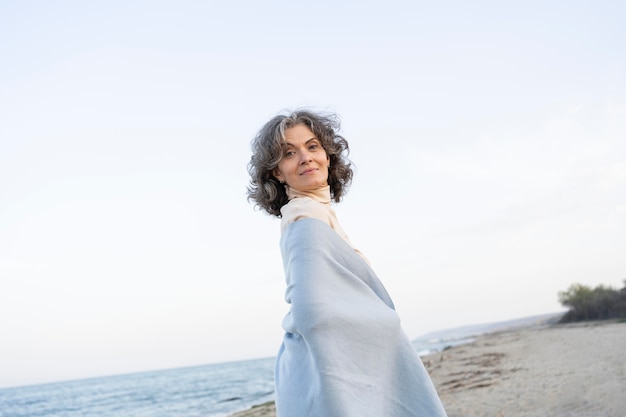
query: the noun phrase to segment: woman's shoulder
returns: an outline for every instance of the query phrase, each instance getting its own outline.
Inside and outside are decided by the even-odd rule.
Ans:
[[[313,218],[321,220],[331,226],[330,212],[326,205],[315,200],[309,197],[299,197],[291,200],[286,205],[281,208],[282,221],[281,222],[281,230],[283,230],[290,224],[298,220],[305,218]]]

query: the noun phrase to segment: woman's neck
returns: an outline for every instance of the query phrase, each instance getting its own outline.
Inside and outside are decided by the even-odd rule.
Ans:
[[[330,191],[330,185],[326,185],[312,190],[302,191],[296,190],[287,186],[286,188],[288,199],[290,200],[294,198],[304,197],[308,197],[325,204],[330,204],[331,200]]]

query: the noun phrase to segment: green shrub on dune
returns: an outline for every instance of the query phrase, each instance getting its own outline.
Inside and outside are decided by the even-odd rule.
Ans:
[[[620,290],[601,285],[593,289],[587,286],[579,284],[572,284],[567,291],[558,292],[559,300],[562,305],[569,308],[569,311],[561,318],[560,323],[568,322],[590,320],[621,319],[626,318],[626,280],[624,280],[624,287]]]

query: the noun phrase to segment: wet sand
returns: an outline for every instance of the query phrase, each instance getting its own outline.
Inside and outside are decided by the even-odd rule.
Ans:
[[[473,343],[453,348],[422,358],[440,395],[443,405],[450,417],[626,417],[626,401],[623,394],[626,389],[626,322],[605,321],[562,325],[538,326],[480,336]],[[275,417],[274,403],[268,403],[234,415],[232,417]]]

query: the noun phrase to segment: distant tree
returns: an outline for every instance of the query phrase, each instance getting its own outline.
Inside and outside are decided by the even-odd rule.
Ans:
[[[619,318],[626,318],[626,279],[623,287],[620,291],[606,286],[600,285],[593,289],[587,286],[579,284],[573,284],[565,291],[559,292],[558,296],[560,303],[564,306],[569,308],[568,312],[561,318],[561,322],[566,322],[590,320],[597,320]]]

